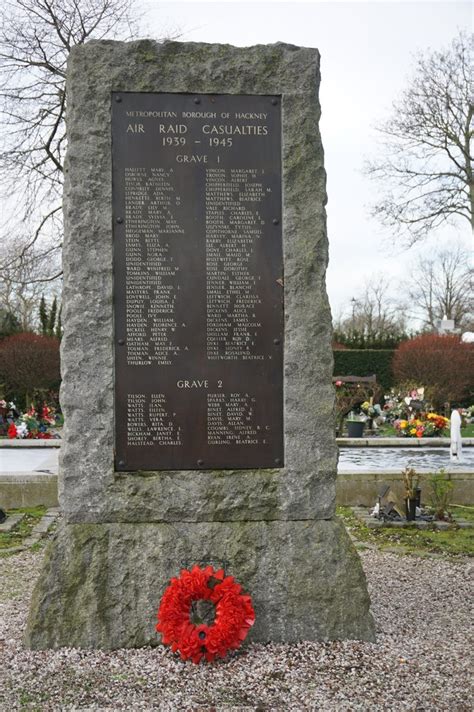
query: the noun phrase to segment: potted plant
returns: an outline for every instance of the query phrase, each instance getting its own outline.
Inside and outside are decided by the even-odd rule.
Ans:
[[[419,477],[414,468],[406,467],[402,472],[405,488],[405,501],[406,517],[407,521],[414,521],[416,517],[416,511],[417,501],[420,501]]]
[[[348,437],[353,438],[358,438],[362,437],[367,417],[362,414],[357,414],[351,411],[347,417],[346,422]]]
[[[439,472],[433,474],[429,482],[431,490],[431,501],[434,511],[435,519],[440,520],[449,519],[449,513],[446,511],[451,500],[453,489],[454,486],[449,474],[442,468]]]
[[[379,395],[380,389],[375,382],[366,383],[355,380],[351,377],[346,377],[351,380],[344,380],[345,377],[334,377],[333,381],[335,388],[335,392],[336,400],[335,404],[336,408],[336,431],[338,436],[341,437],[343,433],[344,424],[348,414],[351,410],[359,408],[361,403],[370,400],[375,394]]]

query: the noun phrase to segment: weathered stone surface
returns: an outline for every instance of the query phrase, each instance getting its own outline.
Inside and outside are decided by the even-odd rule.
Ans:
[[[62,525],[50,547],[42,577],[34,593],[27,633],[27,644],[34,649],[64,646],[114,648],[159,644],[160,639],[154,629],[159,602],[171,576],[179,574],[180,566],[200,561],[216,565],[225,564],[227,570],[251,593],[256,612],[256,623],[249,636],[248,641],[292,641],[349,638],[372,640],[374,633],[364,575],[357,554],[340,521],[144,524],[90,524]]]
[[[145,41],[132,43],[92,42],[72,49],[68,69],[68,152],[65,169],[64,311],[65,334],[62,343],[63,382],[61,400],[66,422],[60,469],[60,502],[68,522],[127,521],[301,519],[332,517],[335,500],[336,453],[333,425],[331,322],[324,280],[328,256],[325,209],[326,198],[323,153],[318,127],[319,52],[282,44],[246,48],[174,42],[162,44]],[[111,91],[135,91],[282,94],[282,152],[284,211],[283,219],[285,282],[285,468],[280,470],[199,472],[167,472],[126,475],[114,473],[114,425],[113,421],[114,371],[112,289],[111,154],[110,115]]]
[[[72,49],[68,70],[68,153],[65,167],[64,324],[61,400],[66,423],[60,461],[59,494],[65,520],[51,547],[32,601],[26,643],[33,648],[68,646],[115,648],[158,643],[154,628],[157,606],[168,581],[182,566],[202,562],[221,564],[243,584],[255,602],[257,620],[250,641],[286,641],[346,638],[373,639],[374,632],[365,581],[358,557],[341,523],[334,519],[337,450],[333,424],[334,394],[332,384],[331,320],[325,285],[328,250],[326,230],[323,152],[318,127],[319,53],[315,50],[283,45],[236,48],[228,46],[172,43],[158,44],[149,41],[132,43],[94,42]],[[198,471],[115,473],[114,468],[114,373],[112,281],[111,91],[274,94],[282,96],[283,245],[285,278],[284,409],[285,468],[272,470]]]

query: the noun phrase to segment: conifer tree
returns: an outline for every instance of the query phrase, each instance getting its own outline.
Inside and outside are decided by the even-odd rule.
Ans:
[[[47,335],[49,336],[53,336],[55,332],[55,326],[57,311],[57,297],[55,296],[52,304],[48,320]]]
[[[61,340],[62,336],[62,304],[59,309],[56,326],[55,332],[54,334],[58,340]]]
[[[43,293],[41,300],[39,310],[39,314],[41,326],[41,331],[42,335],[46,335],[48,328],[48,318],[46,302]]]

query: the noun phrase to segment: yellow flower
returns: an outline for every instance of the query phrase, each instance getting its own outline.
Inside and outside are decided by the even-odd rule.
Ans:
[[[415,435],[417,431],[416,428],[412,427],[410,430],[410,434],[413,435]]]
[[[404,429],[408,426],[408,422],[405,420],[401,420],[400,422],[400,426],[398,426],[402,429]]]

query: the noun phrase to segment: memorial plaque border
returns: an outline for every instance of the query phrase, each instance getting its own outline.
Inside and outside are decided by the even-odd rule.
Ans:
[[[114,264],[115,350],[115,467],[116,471],[163,470],[280,468],[284,466],[283,443],[283,283],[281,151],[281,98],[274,95],[230,95],[147,92],[113,92],[112,97],[112,187]],[[129,365],[126,354],[130,353],[126,301],[127,267],[126,244],[132,243],[131,220],[126,213],[124,170],[127,162],[137,164],[133,168],[157,169],[175,170],[174,184],[179,186],[180,179],[176,180],[177,166],[172,163],[177,154],[169,150],[158,165],[150,158],[152,146],[140,136],[156,126],[156,121],[132,120],[130,135],[124,135],[127,112],[145,113],[152,110],[153,102],[157,102],[163,113],[171,113],[174,101],[180,103],[179,112],[209,113],[216,108],[230,116],[239,102],[266,109],[253,113],[269,115],[271,145],[268,139],[261,158],[257,141],[241,140],[239,148],[229,157],[229,151],[208,149],[209,170],[240,171],[249,163],[257,170],[266,171],[265,187],[270,190],[261,216],[265,225],[261,233],[266,247],[258,256],[257,266],[264,280],[262,315],[257,313],[256,322],[263,324],[259,336],[266,344],[265,362],[220,360],[206,362],[202,343],[190,358],[180,358],[182,365],[168,364]],[[220,400],[209,413],[236,413],[236,401],[228,401],[227,412],[222,404],[222,396],[228,394],[247,396],[245,416],[252,410],[252,399],[260,403],[261,426],[271,432],[265,439],[254,427],[253,437],[241,438],[244,444],[227,440],[229,429],[218,445],[210,446],[202,405],[203,397]],[[138,434],[137,444],[129,445],[130,433],[127,413],[144,413],[144,423],[149,433],[152,407],[154,413],[166,412],[166,416],[158,415],[158,423],[167,423],[163,430],[168,430],[172,413],[181,427],[181,445],[155,443],[148,445],[145,438]],[[204,202],[206,195],[202,167],[186,166],[180,181],[194,186],[202,203],[183,215],[183,210],[177,210],[189,235],[194,212],[201,229],[201,247],[206,244],[206,214]],[[196,263],[196,255],[187,255],[177,249],[171,257],[184,274]],[[180,382],[207,383],[206,393],[189,388],[184,397],[178,406],[176,384]],[[205,330],[202,311],[197,317],[192,338],[195,347]],[[174,309],[177,323],[188,323],[187,312]],[[186,124],[164,118],[160,125],[175,128]],[[149,400],[158,380],[161,402]],[[145,252],[143,237],[130,250]],[[202,122],[190,128],[191,138],[202,126]],[[219,433],[229,423],[228,417],[219,422]],[[131,186],[143,190],[132,173]],[[201,291],[205,286],[202,275],[196,279]],[[196,306],[195,291],[187,295]],[[218,383],[228,385],[221,391],[216,391]],[[194,372],[198,378],[180,378]],[[191,285],[180,283],[184,292]],[[222,162],[218,166],[216,158],[218,151]],[[156,144],[162,135],[152,137]],[[126,402],[129,393],[136,398]],[[238,163],[235,169],[232,165],[232,158]],[[201,183],[195,179],[199,170]],[[247,126],[238,122],[230,125]],[[137,155],[130,155],[133,148]]]

